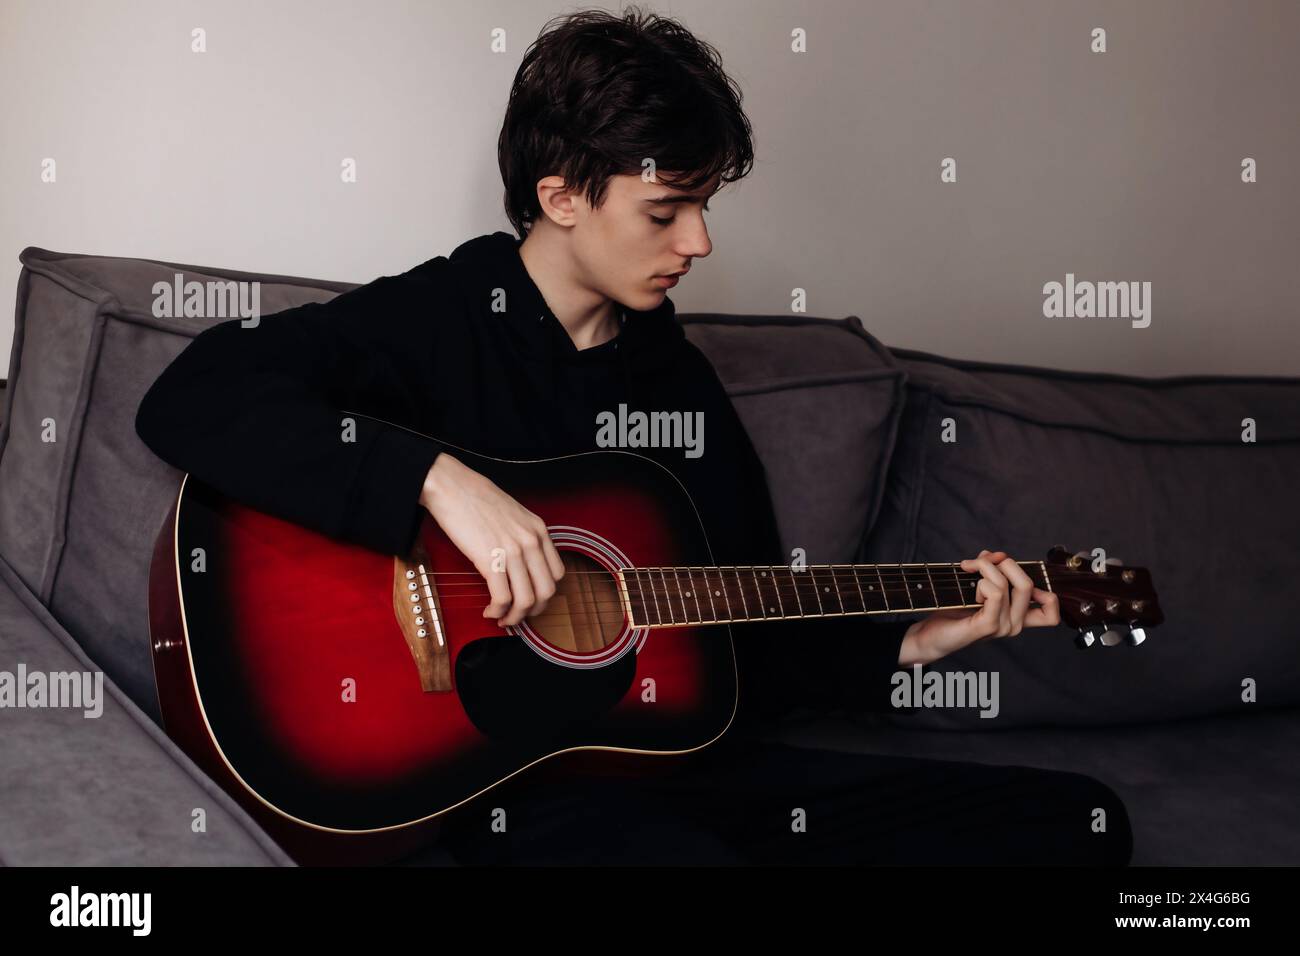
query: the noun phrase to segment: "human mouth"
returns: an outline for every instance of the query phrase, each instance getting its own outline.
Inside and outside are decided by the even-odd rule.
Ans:
[[[664,283],[664,288],[670,288],[676,285],[680,278],[689,272],[689,266],[688,268],[671,274],[654,277],[655,281]]]

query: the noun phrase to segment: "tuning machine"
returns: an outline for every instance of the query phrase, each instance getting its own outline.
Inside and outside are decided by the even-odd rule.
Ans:
[[[1085,650],[1095,645],[1103,636],[1107,630],[1104,626],[1095,625],[1084,628],[1080,628],[1075,638],[1075,645],[1081,650]]]
[[[1075,639],[1076,646],[1081,650],[1090,648],[1098,643],[1107,647],[1115,646],[1123,642],[1131,646],[1138,646],[1146,640],[1146,633],[1143,627],[1131,627],[1121,630],[1123,625],[1095,625],[1080,629]]]

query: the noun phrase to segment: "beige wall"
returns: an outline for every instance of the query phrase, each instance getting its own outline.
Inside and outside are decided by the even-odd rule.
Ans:
[[[714,251],[672,295],[680,311],[788,312],[794,288],[806,289],[809,314],[858,314],[885,343],[970,358],[1157,375],[1196,373],[1300,374],[1300,191],[1299,178],[1300,4],[1292,0],[1145,0],[1138,2],[679,0],[647,5],[675,16],[718,46],[745,93],[759,156],[754,174],[715,199],[710,216]],[[580,6],[530,2],[312,2],[0,1],[0,297],[12,304],[22,247],[149,258],[357,281],[402,271],[477,234],[505,228],[494,145],[506,95],[521,54],[548,16]],[[1043,285],[1075,280],[1150,282],[1151,324],[1137,329],[1126,319],[1045,318]],[[11,351],[12,308],[0,308],[0,361]],[[359,182],[340,182],[342,158],[357,158]],[[508,53],[489,52],[490,30],[506,29]],[[1092,28],[1106,28],[1108,53],[1090,53]],[[939,181],[944,157],[957,160],[957,183]],[[1258,162],[1258,183],[1240,181],[1245,156]],[[192,53],[190,31],[206,30],[207,53]],[[789,50],[794,29],[807,31],[807,53]],[[40,181],[46,157],[57,161],[57,183]]]

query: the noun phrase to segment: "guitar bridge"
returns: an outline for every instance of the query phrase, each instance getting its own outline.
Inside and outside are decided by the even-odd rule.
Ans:
[[[426,692],[448,692],[452,690],[449,649],[442,626],[440,606],[428,554],[422,542],[418,539],[408,558],[394,557],[393,604],[398,623],[414,660],[422,689]]]

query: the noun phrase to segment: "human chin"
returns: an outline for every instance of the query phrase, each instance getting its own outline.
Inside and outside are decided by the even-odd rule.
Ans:
[[[658,307],[667,295],[668,289],[655,284],[651,281],[646,283],[644,287],[629,295],[623,304],[637,311],[650,311]]]

